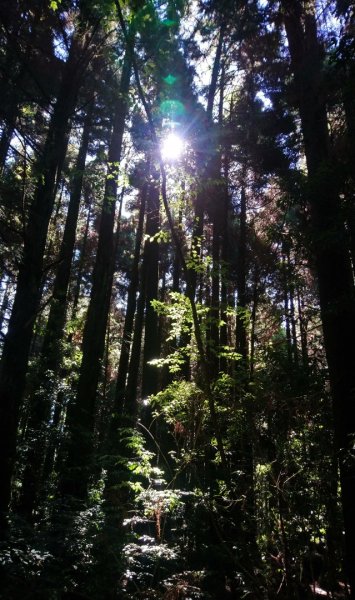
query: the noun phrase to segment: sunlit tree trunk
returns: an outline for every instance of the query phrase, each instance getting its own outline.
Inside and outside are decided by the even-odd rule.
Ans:
[[[290,312],[289,301],[288,278],[288,272],[286,263],[286,259],[284,255],[282,255],[281,263],[283,296],[284,314],[285,327],[286,341],[287,353],[289,368],[292,369],[292,350],[291,331]]]
[[[153,237],[158,233],[160,220],[159,211],[159,179],[153,180],[150,183],[147,200],[146,236],[150,236],[145,245],[144,258],[146,272],[145,301],[145,317],[143,362],[142,383],[142,396],[145,397],[158,392],[158,369],[154,366],[150,365],[148,362],[159,357],[160,351],[160,342],[159,321],[158,316],[151,303],[153,300],[158,299],[159,269],[159,242]]]
[[[292,354],[294,363],[297,368],[299,365],[298,340],[296,323],[295,302],[295,289],[294,276],[292,270],[292,265],[290,256],[290,252],[288,250],[287,257],[288,286],[289,298],[290,320],[291,325],[292,341]]]
[[[138,411],[137,399],[139,387],[139,372],[141,359],[142,341],[144,322],[145,294],[147,268],[144,260],[141,268],[139,293],[135,318],[132,346],[131,350],[127,382],[125,394],[124,411],[131,419],[135,419]]]
[[[11,141],[14,131],[14,127],[10,125],[5,124],[2,131],[0,139],[0,176],[3,170],[10,146]]]
[[[116,386],[114,412],[120,414],[122,413],[129,363],[130,350],[132,345],[133,329],[137,300],[136,301],[139,281],[139,266],[143,233],[146,198],[148,190],[148,183],[145,181],[140,198],[140,204],[138,221],[136,235],[133,263],[131,271],[131,277],[128,290],[127,304],[123,334],[121,347]]]
[[[8,277],[5,285],[0,311],[0,332],[2,332],[2,329],[6,315],[7,309],[8,311],[10,293],[11,287],[11,281],[10,277]]]

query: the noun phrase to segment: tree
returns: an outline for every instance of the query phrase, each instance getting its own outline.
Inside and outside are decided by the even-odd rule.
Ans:
[[[123,136],[128,105],[127,96],[129,88],[131,66],[129,54],[126,52],[121,78],[119,94],[114,115],[112,132],[109,149],[106,182],[100,222],[98,246],[93,275],[93,282],[89,306],[83,336],[82,349],[83,353],[76,400],[69,408],[68,421],[69,438],[65,471],[61,484],[61,492],[84,502],[87,496],[89,478],[91,469],[92,445],[95,417],[96,394],[104,348],[106,328],[111,296],[115,263],[114,242],[114,230],[118,175],[121,157]],[[76,477],[79,469],[82,477]]]
[[[300,7],[284,1],[282,5],[297,93],[297,100],[301,118],[308,174],[308,198],[310,207],[313,240],[312,245],[318,282],[324,336],[333,400],[336,442],[339,455],[339,464],[346,538],[346,550],[347,570],[353,591],[355,587],[352,572],[355,556],[352,508],[355,490],[353,485],[354,475],[351,457],[355,425],[353,418],[354,386],[352,364],[355,350],[353,346],[355,330],[354,291],[349,252],[335,175],[329,151],[329,141],[327,123],[326,100],[320,89],[322,78],[322,50],[317,35],[317,28],[313,5],[304,13]]]
[[[40,372],[35,375],[35,380],[32,384],[30,414],[28,427],[29,435],[35,437],[29,443],[31,449],[27,454],[19,508],[24,514],[31,515],[35,506],[40,485],[42,467],[47,445],[47,431],[52,405],[51,401],[55,393],[55,385],[53,391],[53,381],[57,379],[63,353],[63,340],[65,333],[65,320],[67,308],[67,298],[75,241],[76,232],[86,159],[88,150],[93,107],[93,101],[91,100],[84,122],[81,142],[73,176],[72,187],[65,227],[62,240],[58,262],[58,267],[53,288],[51,306],[45,331],[40,359]]]
[[[49,222],[53,208],[56,177],[58,170],[62,165],[66,150],[71,118],[76,105],[77,96],[91,53],[91,36],[79,33],[73,38],[68,59],[65,66],[61,85],[49,125],[45,145],[36,165],[37,187],[29,212],[23,248],[23,257],[19,270],[16,293],[2,354],[0,386],[1,403],[2,451],[2,471],[1,514],[6,513],[10,499],[11,481],[16,448],[16,438],[20,406],[23,398],[30,347],[34,323],[39,306],[40,296],[40,289],[43,273],[43,259]]]

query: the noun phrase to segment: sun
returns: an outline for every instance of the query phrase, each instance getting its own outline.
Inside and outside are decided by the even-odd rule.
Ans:
[[[163,160],[177,160],[181,155],[184,149],[184,143],[182,139],[178,135],[174,133],[170,133],[162,140],[161,147],[161,152]]]

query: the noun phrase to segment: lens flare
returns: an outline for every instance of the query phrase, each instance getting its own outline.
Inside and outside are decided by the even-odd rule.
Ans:
[[[184,149],[184,143],[182,139],[178,135],[174,133],[170,133],[167,137],[162,140],[161,149],[162,158],[165,160],[177,160],[181,155]]]

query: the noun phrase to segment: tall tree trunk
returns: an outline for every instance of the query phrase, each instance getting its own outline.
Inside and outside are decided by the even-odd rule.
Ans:
[[[211,79],[208,91],[207,104],[207,119],[211,124],[213,120],[213,111],[214,101],[216,93],[217,88],[217,84],[220,71],[222,52],[223,48],[224,36],[226,28],[226,24],[223,22],[220,28],[217,46],[212,70]]]
[[[341,207],[329,150],[326,104],[322,91],[322,69],[323,63],[314,14],[309,9],[303,14],[301,4],[288,0],[283,0],[284,19],[296,86],[308,172],[308,195],[313,233],[313,253],[318,280],[321,314],[332,395],[335,426],[335,435],[339,461],[342,504],[345,524],[346,568],[351,587],[351,597],[355,599],[355,523],[353,513],[355,502],[355,463],[353,452],[355,429],[355,309],[353,279]]]
[[[250,381],[253,381],[254,375],[255,350],[256,340],[256,316],[258,304],[259,294],[258,284],[259,280],[259,274],[257,268],[254,275],[253,288],[252,302],[251,319],[250,344],[249,372],[249,377]]]
[[[219,370],[219,357],[220,333],[219,329],[220,315],[220,258],[221,236],[221,225],[220,202],[216,202],[216,208],[213,213],[212,252],[211,292],[211,302],[209,318],[210,320],[208,335],[207,356],[212,379],[217,378]],[[220,190],[215,189],[214,201],[221,196]]]
[[[174,255],[173,268],[173,275],[172,292],[180,292],[181,268],[181,262],[179,257],[176,251]],[[180,201],[181,203],[179,207],[178,216],[178,229],[181,230],[182,226],[182,218],[183,216],[182,207],[185,203],[185,182],[182,182],[182,198]]]
[[[212,225],[212,256],[211,289],[210,321],[208,334],[207,357],[212,380],[218,376],[219,368],[219,341],[220,333],[219,329],[220,313],[220,274],[221,230],[222,220],[220,200],[223,196],[221,181],[221,153],[216,144],[213,127],[213,109],[221,67],[221,62],[226,24],[222,23],[220,27],[218,41],[212,71],[207,100],[207,117],[210,137],[208,150],[210,155],[205,175],[208,181],[207,197],[208,201],[208,211],[211,217]],[[223,91],[224,82],[222,82],[219,103],[219,118],[224,90]]]
[[[131,271],[131,278],[128,290],[127,306],[121,348],[116,386],[114,411],[121,415],[123,408],[123,404],[129,363],[129,359],[132,342],[134,318],[136,307],[136,298],[139,280],[139,265],[142,241],[146,199],[148,187],[148,183],[145,182],[142,190],[135,244],[133,263]]]
[[[81,287],[83,278],[85,259],[87,251],[87,245],[91,219],[92,215],[92,205],[91,200],[87,210],[87,214],[84,233],[82,241],[80,245],[80,255],[77,267],[77,272],[73,289],[71,293],[72,297],[72,302],[71,319],[74,320],[76,318],[80,296]],[[68,337],[69,344],[72,340],[72,333]]]
[[[239,237],[237,247],[238,247],[237,268],[237,294],[238,298],[237,307],[236,336],[236,351],[241,354],[242,360],[246,362],[248,354],[246,324],[246,313],[247,303],[246,292],[247,294],[246,285],[247,268],[246,261],[246,229],[247,225],[246,220],[247,213],[246,202],[246,191],[243,183],[241,190],[240,204],[239,221]]]
[[[25,236],[22,262],[19,269],[16,293],[2,356],[0,376],[0,454],[2,458],[0,470],[0,514],[6,514],[11,496],[11,484],[16,448],[16,440],[19,412],[24,392],[31,340],[40,299],[39,295],[42,276],[44,253],[48,227],[54,203],[54,189],[58,167],[66,150],[70,125],[70,119],[73,113],[83,73],[87,63],[87,53],[80,38],[74,38],[56,104],[54,108],[44,149],[37,165],[38,182],[33,202],[31,206]]]
[[[1,109],[2,130],[0,140],[0,176],[4,169],[8,153],[20,111],[20,102],[23,95],[23,79],[27,76],[25,63],[18,62],[19,55],[14,51],[12,45],[14,40],[8,39],[5,63],[2,70],[2,88]]]
[[[86,158],[89,142],[89,137],[92,114],[92,104],[85,119],[81,143],[75,167],[69,204],[65,227],[59,255],[59,263],[54,284],[52,300],[41,353],[40,370],[35,376],[35,381],[32,387],[30,400],[29,449],[26,458],[26,466],[23,477],[20,502],[18,509],[24,516],[31,518],[32,512],[35,507],[41,481],[42,467],[45,455],[53,396],[56,392],[56,379],[62,356],[62,350],[67,304],[67,298],[75,239]]]
[[[147,263],[143,261],[140,277],[140,287],[134,326],[133,340],[130,358],[127,383],[126,387],[124,403],[124,412],[134,421],[138,412],[137,397],[138,392],[139,370],[141,359],[142,340],[144,320],[144,314],[146,291],[145,293],[147,278]]]
[[[289,250],[287,253],[287,265],[288,281],[289,301],[290,317],[292,337],[292,353],[295,366],[298,367],[299,365],[298,341],[297,336],[296,318],[295,311],[295,287],[291,261]]]
[[[343,101],[347,127],[348,155],[347,165],[352,184],[347,199],[347,223],[349,231],[351,253],[354,273],[355,273],[355,61],[350,57],[346,66],[344,75],[343,96]]]
[[[55,466],[55,459],[58,455],[61,443],[61,434],[63,415],[65,404],[65,396],[64,391],[60,390],[57,395],[53,410],[53,416],[51,419],[45,456],[43,464],[41,486],[39,492],[38,503],[40,500],[41,494],[45,492],[45,485],[51,477]]]
[[[11,281],[10,277],[8,277],[5,285],[0,311],[0,332],[2,332],[2,329],[6,314],[9,304],[9,297],[11,286]]]
[[[282,277],[283,292],[284,314],[285,323],[286,343],[287,351],[288,363],[290,370],[292,367],[292,351],[291,332],[290,313],[289,304],[288,281],[288,273],[285,256],[283,254],[281,263]]]
[[[229,319],[228,312],[229,301],[228,292],[228,287],[230,276],[230,254],[229,231],[230,205],[230,198],[228,186],[229,177],[230,155],[230,145],[224,142],[223,152],[221,159],[221,175],[224,179],[224,187],[222,196],[221,235],[221,310],[220,343],[221,350],[229,345],[228,334],[228,323]],[[223,61],[222,65],[219,106],[219,125],[223,128],[223,113],[225,82],[225,66]],[[220,359],[220,370],[226,372],[230,362],[223,355]]]
[[[305,374],[307,375],[309,370],[308,340],[307,331],[307,325],[304,314],[304,302],[299,289],[297,291],[297,305],[298,313],[301,344],[302,363]]]
[[[61,493],[72,497],[79,501],[86,501],[93,456],[93,438],[95,418],[97,388],[101,370],[101,363],[104,351],[106,327],[111,295],[115,262],[114,247],[114,232],[118,171],[121,156],[122,142],[128,105],[128,95],[131,67],[129,53],[126,52],[122,72],[119,97],[117,101],[108,159],[108,174],[106,178],[105,190],[101,215],[98,248],[93,274],[93,283],[88,311],[84,329],[82,348],[83,353],[76,400],[68,408],[67,422],[69,435],[66,464],[60,485]]]
[[[117,581],[117,565],[111,561],[112,552],[121,552],[122,536],[121,528],[123,517],[130,499],[130,493],[127,487],[121,487],[122,481],[127,479],[127,467],[122,459],[132,457],[132,450],[127,443],[127,433],[122,437],[120,430],[126,431],[135,427],[138,410],[137,395],[145,305],[147,276],[147,263],[143,261],[141,272],[139,275],[139,266],[144,223],[149,185],[147,180],[143,185],[135,245],[135,250],[130,284],[128,293],[127,308],[119,366],[113,414],[110,422],[105,453],[107,473],[104,492],[104,502],[106,542],[104,552],[109,551],[104,567],[107,575]],[[140,285],[138,303],[136,299],[137,289],[140,277]],[[150,241],[146,240],[145,248]]]
[[[2,174],[10,146],[11,141],[14,131],[14,126],[6,124],[4,124],[0,139],[0,175]]]
[[[50,425],[50,430],[48,434],[48,446],[45,457],[43,468],[43,475],[42,479],[45,483],[49,478],[55,466],[56,459],[61,457],[62,453],[58,451],[61,445],[62,437],[63,422],[65,419],[65,397],[62,391],[59,391],[55,402],[53,416]],[[85,259],[87,250],[87,243],[91,218],[91,201],[88,207],[84,233],[80,249],[80,255],[78,263],[74,286],[70,319],[75,321],[77,314],[81,287],[83,276]],[[67,344],[70,349],[73,338],[73,332],[70,332],[67,338]],[[69,348],[68,354],[71,353]]]
[[[146,235],[150,238],[146,241],[144,256],[146,278],[145,295],[146,293],[145,306],[145,326],[142,381],[142,396],[145,397],[156,393],[158,389],[158,371],[156,367],[149,364],[151,360],[159,357],[160,351],[160,345],[159,322],[158,316],[151,304],[152,300],[158,299],[159,265],[159,242],[153,237],[158,233],[160,220],[159,209],[160,205],[159,198],[159,179],[152,179],[149,189],[147,201]]]

